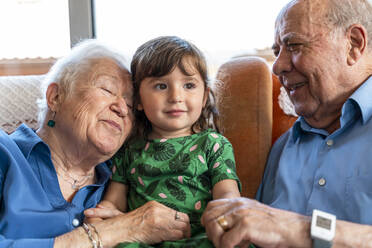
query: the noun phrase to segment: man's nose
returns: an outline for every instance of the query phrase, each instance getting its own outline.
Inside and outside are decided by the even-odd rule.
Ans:
[[[282,75],[283,73],[291,71],[293,66],[292,64],[292,60],[289,52],[285,49],[281,49],[273,64],[273,72],[278,76]]]

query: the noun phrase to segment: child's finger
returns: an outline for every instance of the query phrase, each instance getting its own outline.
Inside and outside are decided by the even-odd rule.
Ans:
[[[84,212],[85,216],[90,217],[96,217],[100,218],[105,219],[117,216],[118,215],[123,214],[123,213],[116,209],[112,209],[104,207],[103,208],[97,207],[98,208],[93,208],[85,210]]]

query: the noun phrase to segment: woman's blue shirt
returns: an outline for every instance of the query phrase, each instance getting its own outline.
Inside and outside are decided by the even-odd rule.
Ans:
[[[78,191],[71,202],[67,202],[61,194],[56,172],[51,159],[50,149],[33,130],[22,124],[15,132],[9,135],[0,130],[0,247],[53,247],[55,237],[68,232],[81,225],[84,218],[83,211],[88,208],[94,207],[101,199],[105,187],[110,177],[111,173],[108,167],[108,162],[102,163],[96,166],[97,184],[85,186]]]

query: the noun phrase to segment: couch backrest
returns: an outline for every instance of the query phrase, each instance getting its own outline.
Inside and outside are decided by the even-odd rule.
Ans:
[[[242,183],[242,196],[254,197],[262,178],[267,159],[271,146],[277,138],[290,128],[297,117],[288,96],[275,75],[273,75],[266,61],[260,58],[256,57],[243,56],[243,57],[234,58],[221,65],[217,74],[217,78],[224,86],[222,92],[222,100],[219,104],[219,108],[222,115],[222,123],[225,129],[225,135],[233,145],[234,149],[238,175]]]
[[[238,57],[228,61],[221,66],[217,74],[217,79],[224,85],[221,94],[221,100],[218,105],[222,118],[222,124],[224,128],[224,134],[233,145],[237,168],[237,172],[242,184],[242,196],[254,197],[261,180],[267,158],[272,142],[272,124],[273,120],[272,109],[272,75],[269,67],[263,59],[256,57]]]
[[[37,128],[37,118],[38,108],[36,103],[37,99],[41,97],[40,85],[45,76],[43,75],[31,75],[29,76],[0,76],[0,128],[9,133],[13,132],[21,123],[27,123],[30,127]]]
[[[296,117],[285,115],[279,105],[278,98],[280,94],[280,84],[275,76],[273,76],[268,65],[263,59],[255,57],[242,57],[229,60],[218,69],[217,78],[223,83],[222,100],[218,105],[221,113],[225,136],[230,140],[234,148],[238,175],[242,182],[242,196],[254,197],[261,180],[269,151],[273,142],[292,125]],[[0,128],[9,133],[13,131],[22,123],[26,123],[33,128],[37,128],[37,114],[38,110],[36,102],[41,96],[40,84],[46,75],[32,75],[30,76],[0,76]]]

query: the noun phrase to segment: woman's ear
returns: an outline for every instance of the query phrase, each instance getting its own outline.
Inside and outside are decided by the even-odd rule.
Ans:
[[[362,56],[366,50],[366,46],[368,41],[367,34],[365,27],[359,24],[354,24],[349,27],[347,31],[347,36],[349,44],[349,48],[348,55],[347,59],[348,65],[352,65],[356,63]]]
[[[210,88],[208,87],[206,87],[203,98],[203,108],[204,108],[208,99],[208,97],[210,92]]]
[[[54,112],[56,112],[57,111],[59,106],[58,106],[60,102],[59,101],[60,98],[59,93],[59,85],[56,83],[51,83],[48,87],[46,93],[46,99],[48,107]]]

